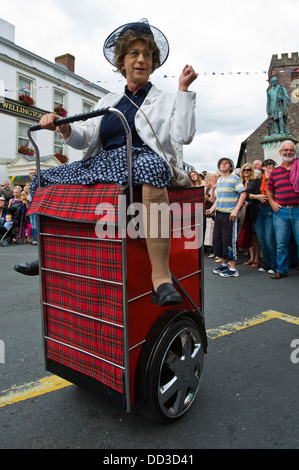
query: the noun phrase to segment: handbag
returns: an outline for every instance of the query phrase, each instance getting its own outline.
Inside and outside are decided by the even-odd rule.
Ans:
[[[173,166],[170,164],[172,172],[172,185],[176,187],[189,187],[192,185],[191,180],[187,173],[185,171]]]

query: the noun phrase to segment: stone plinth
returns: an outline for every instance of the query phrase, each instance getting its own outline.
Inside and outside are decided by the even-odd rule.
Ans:
[[[282,143],[287,140],[291,140],[292,141],[297,145],[298,141],[291,135],[287,134],[271,134],[273,135],[265,136],[263,141],[262,143],[264,154],[264,160],[269,159],[270,159],[274,160],[277,164],[281,165],[281,157],[279,153],[279,150]]]

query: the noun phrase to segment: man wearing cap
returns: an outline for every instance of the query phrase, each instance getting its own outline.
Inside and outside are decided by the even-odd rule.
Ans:
[[[246,191],[239,177],[232,173],[234,169],[234,163],[228,158],[221,158],[217,164],[218,169],[222,175],[218,178],[216,189],[216,200],[211,209],[205,212],[210,216],[216,209],[216,213],[213,237],[213,250],[214,254],[222,259],[222,263],[218,268],[213,270],[213,274],[217,274],[223,277],[238,277],[240,272],[236,269],[237,253],[237,231],[238,221],[237,216],[246,199]]]
[[[279,152],[282,158],[282,164],[271,171],[267,187],[267,197],[273,210],[273,221],[277,246],[277,268],[275,273],[271,275],[271,279],[280,279],[287,276],[289,268],[289,244],[292,230],[299,252],[299,163],[296,157],[296,147],[293,141],[287,140],[282,143]]]

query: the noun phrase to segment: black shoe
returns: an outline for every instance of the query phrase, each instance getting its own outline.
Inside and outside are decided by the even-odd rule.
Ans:
[[[279,279],[287,277],[287,273],[284,274],[280,272],[277,271],[269,277],[272,279]]]
[[[38,260],[36,260],[30,263],[18,264],[14,266],[14,270],[25,275],[31,276],[35,276],[39,275],[39,264]]]
[[[177,305],[182,303],[182,298],[180,294],[179,294],[171,283],[162,283],[157,289],[157,293],[153,288],[152,293],[151,302],[160,306]]]

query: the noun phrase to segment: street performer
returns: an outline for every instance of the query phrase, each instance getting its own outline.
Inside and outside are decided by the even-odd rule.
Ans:
[[[185,66],[179,78],[178,92],[175,96],[156,88],[149,80],[150,75],[167,60],[169,52],[168,42],[163,33],[143,19],[139,22],[123,25],[110,34],[104,44],[104,56],[126,79],[127,84],[124,93],[109,93],[97,103],[97,108],[115,107],[125,115],[132,132],[132,175],[133,185],[142,186],[142,200],[147,216],[147,228],[146,239],[148,252],[152,268],[152,281],[153,285],[152,302],[160,306],[180,304],[182,300],[180,295],[173,286],[169,265],[170,238],[162,238],[163,229],[162,224],[169,224],[169,216],[164,219],[160,225],[157,238],[150,238],[150,203],[168,203],[167,185],[179,183],[175,179],[176,156],[171,143],[171,139],[182,144],[189,144],[193,139],[195,132],[195,110],[196,94],[187,90],[198,75],[190,65]],[[40,124],[42,128],[57,132],[62,141],[76,149],[88,148],[83,160],[42,171],[40,177],[42,186],[62,184],[92,184],[98,182],[109,182],[123,185],[128,182],[127,159],[124,130],[118,117],[112,114],[90,119],[84,122],[55,126],[54,121],[60,117],[51,113],[42,117]],[[30,275],[39,273],[37,262],[14,267],[17,271]],[[32,197],[37,189],[37,180],[34,176],[31,186]],[[190,186],[191,182],[187,176],[183,178],[182,186]]]

